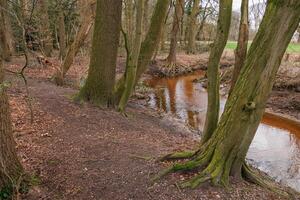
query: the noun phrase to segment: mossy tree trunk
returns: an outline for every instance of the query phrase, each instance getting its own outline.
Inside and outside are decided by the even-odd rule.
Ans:
[[[64,79],[65,76],[68,71],[73,63],[74,59],[78,52],[80,48],[84,43],[84,42],[90,31],[93,25],[95,14],[94,16],[95,11],[94,8],[95,0],[85,1],[87,0],[82,0],[80,1],[81,11],[81,18],[79,27],[74,40],[70,45],[67,50],[67,52],[59,71],[58,70],[54,76],[55,80],[55,82],[59,85],[63,85]]]
[[[297,42],[300,43],[300,25],[298,28],[298,38]]]
[[[125,3],[125,12],[126,30],[127,34],[128,46],[130,49],[133,48],[134,38],[134,4],[133,0],[126,0]]]
[[[0,0],[0,8],[1,6],[0,13],[0,43],[2,54],[2,56],[5,61],[9,61],[11,60],[12,52],[13,52],[12,41],[11,29],[8,16],[9,11],[8,8],[7,4],[7,0]]]
[[[118,106],[118,110],[121,112],[124,112],[126,106],[130,96],[131,95],[134,88],[137,65],[141,46],[142,38],[142,32],[143,16],[144,4],[144,0],[138,0],[136,1],[137,7],[136,21],[134,42],[131,50],[130,48],[127,53],[128,53],[127,58],[128,59],[126,63],[127,63],[125,75],[125,87]]]
[[[50,26],[48,12],[48,1],[42,0],[38,0],[37,4],[38,4],[40,15],[40,24],[39,22],[40,28],[40,35],[41,43],[44,52],[47,57],[50,57],[52,53],[53,47],[52,35],[50,30]]]
[[[187,54],[195,54],[196,50],[196,45],[195,43],[197,31],[197,17],[199,13],[200,7],[200,0],[193,0],[193,4],[191,12],[189,16],[188,22],[187,35],[187,40],[188,44],[187,45]]]
[[[180,22],[181,22],[184,10],[184,0],[176,0],[174,16],[173,17],[173,22],[171,34],[170,48],[168,57],[167,58],[167,64],[170,68],[171,67],[175,64],[176,64],[176,51],[178,40],[178,33],[180,29]]]
[[[241,15],[239,31],[238,42],[237,47],[235,51],[235,62],[232,79],[231,81],[231,85],[230,89],[229,94],[230,95],[232,91],[242,67],[243,67],[245,59],[246,59],[248,42],[249,34],[248,15],[248,4],[249,0],[243,0],[241,6]]]
[[[272,89],[276,74],[286,49],[300,21],[300,1],[296,0],[269,0],[267,6],[266,11],[258,32],[254,39],[243,67],[232,93],[229,97],[217,128],[209,140],[200,147],[195,153],[181,154],[177,154],[177,157],[190,157],[189,161],[179,164],[175,164],[169,169],[165,171],[162,175],[172,172],[183,170],[205,169],[199,173],[199,174],[183,184],[182,186],[195,187],[205,181],[210,180],[216,184],[228,185],[230,175],[241,178],[243,174],[254,181],[259,179],[250,172],[248,167],[243,167],[246,155],[263,115],[266,103]],[[269,186],[261,180],[256,182],[264,186]],[[175,157],[174,154],[169,157]]]
[[[6,89],[7,85],[4,81],[4,74],[1,56],[0,58],[0,189],[1,193],[5,191],[8,192],[12,192],[17,189],[22,179],[23,173],[23,169],[21,163],[20,163],[16,152],[15,145],[16,145],[13,137],[13,133],[11,120],[10,115],[8,98],[6,94]]]
[[[219,91],[220,87],[219,82],[219,65],[222,54],[227,42],[228,37],[230,28],[231,18],[232,4],[232,0],[226,0],[220,1],[219,8],[219,12],[216,36],[214,42],[209,58],[207,73],[208,81],[208,103],[205,123],[203,135],[202,139],[202,143],[205,143],[210,137],[215,130],[217,126],[219,117],[219,105],[220,107]]]
[[[166,19],[167,12],[169,5],[170,0],[159,0],[156,4],[153,15],[152,15],[150,27],[149,26],[148,32],[145,39],[142,43],[138,61],[136,74],[135,85],[139,79],[144,72],[145,72],[150,61],[153,56],[154,53],[156,48],[159,44],[159,41],[162,29],[165,22],[165,17]],[[125,75],[121,77],[116,85],[114,93],[116,103],[118,103],[124,90],[125,86]]]
[[[112,94],[115,81],[116,65],[120,33],[121,24],[122,2],[121,0],[97,0],[96,16],[95,21],[92,45],[92,49],[88,74],[85,85],[84,85],[79,94],[79,98],[81,98],[103,106],[111,106],[113,102]]]

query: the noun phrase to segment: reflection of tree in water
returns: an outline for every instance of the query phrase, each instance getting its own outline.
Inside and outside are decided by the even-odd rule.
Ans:
[[[169,101],[170,109],[171,113],[175,115],[177,114],[176,107],[176,91],[177,79],[171,79],[167,80],[167,87],[169,95],[169,100],[170,102]]]
[[[164,93],[164,89],[160,89],[156,91],[154,95],[156,96],[154,97],[155,99],[156,108],[159,110],[164,110],[162,111],[167,112],[166,98]]]

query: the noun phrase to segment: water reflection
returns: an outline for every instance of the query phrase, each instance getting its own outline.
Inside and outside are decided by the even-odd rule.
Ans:
[[[265,114],[261,124],[258,129],[255,137],[250,147],[247,157],[250,163],[251,163],[283,183],[288,185],[300,191],[300,125],[292,121],[270,114]],[[207,93],[200,83],[194,83],[193,80],[202,77],[205,73],[198,71],[191,75],[175,78],[154,78],[147,81],[150,87],[156,88],[155,92],[151,94],[149,103],[150,107],[157,109],[162,112],[164,112],[178,119],[189,127],[195,130],[202,130],[204,126],[207,103]],[[226,101],[223,97],[221,101],[221,110],[223,110]]]

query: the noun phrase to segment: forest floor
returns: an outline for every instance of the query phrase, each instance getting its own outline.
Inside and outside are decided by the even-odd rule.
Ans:
[[[82,104],[77,104],[72,101],[72,96],[78,92],[75,86],[58,87],[49,80],[55,69],[55,63],[54,66],[28,68],[26,73],[34,115],[34,122],[30,124],[30,112],[26,103],[26,95],[24,85],[19,77],[10,74],[6,77],[11,81],[12,85],[9,90],[10,101],[12,109],[12,115],[18,151],[25,168],[32,176],[34,185],[24,199],[33,200],[39,199],[48,200],[64,200],[74,199],[78,200],[109,199],[213,199],[281,199],[283,198],[258,186],[244,182],[233,182],[232,186],[227,189],[212,186],[205,184],[196,190],[180,189],[175,185],[180,180],[187,179],[184,174],[172,174],[154,184],[149,180],[170,163],[155,163],[155,158],[171,152],[196,148],[198,142],[198,138],[160,119],[156,112],[143,107],[135,100],[130,102],[126,117],[114,111],[97,107],[86,103]],[[77,60],[70,73],[69,80],[77,79],[77,83],[80,83],[79,75],[86,71],[87,61]],[[6,64],[7,68],[14,70],[22,68],[22,59],[15,59],[13,63]]]

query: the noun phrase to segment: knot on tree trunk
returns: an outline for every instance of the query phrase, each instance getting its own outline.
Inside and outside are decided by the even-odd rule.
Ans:
[[[252,101],[247,103],[246,103],[244,107],[244,110],[247,111],[252,111],[256,109],[256,103]]]

